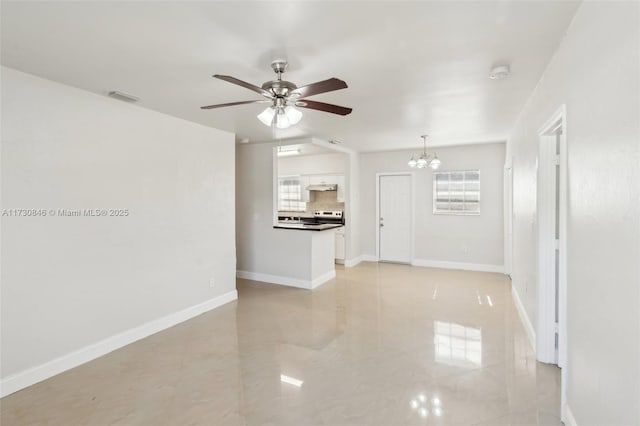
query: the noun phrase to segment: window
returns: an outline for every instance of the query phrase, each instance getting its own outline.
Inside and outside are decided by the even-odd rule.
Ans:
[[[301,180],[299,176],[278,177],[278,210],[281,211],[296,212],[300,211],[301,212],[306,210],[306,204],[303,197],[303,190]]]
[[[480,215],[480,174],[478,169],[471,171],[462,171],[434,172],[434,183],[433,214],[439,214],[474,215]]]

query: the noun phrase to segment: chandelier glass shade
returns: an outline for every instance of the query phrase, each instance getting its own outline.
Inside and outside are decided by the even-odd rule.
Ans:
[[[417,161],[413,155],[408,162],[408,166],[412,168],[418,168],[420,169],[428,167],[436,171],[440,166],[441,162],[435,152],[432,156],[426,152],[426,139],[428,135],[422,135],[423,143],[423,152],[419,155]]]

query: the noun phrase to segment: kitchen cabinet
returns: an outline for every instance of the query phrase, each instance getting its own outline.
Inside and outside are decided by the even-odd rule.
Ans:
[[[306,190],[306,189],[310,184],[310,176],[306,175],[302,175],[301,177],[300,175],[300,183],[302,190],[302,201],[306,202],[307,203],[311,201],[311,198],[310,191]]]
[[[310,175],[309,178],[310,179],[309,184],[312,185],[333,184],[337,184],[337,175]]]

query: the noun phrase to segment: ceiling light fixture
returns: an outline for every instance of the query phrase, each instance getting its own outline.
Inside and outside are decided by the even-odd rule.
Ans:
[[[285,129],[298,123],[302,117],[302,112],[292,106],[288,106],[276,105],[280,102],[277,102],[273,105],[268,107],[256,117],[267,126],[275,125],[278,129]]]
[[[428,165],[432,170],[437,170],[441,164],[441,162],[438,157],[436,152],[433,157],[429,154],[426,153],[426,139],[429,135],[422,135],[421,137],[423,140],[423,152],[419,156],[417,161],[413,155],[408,162],[409,167],[414,168],[426,168]]]
[[[278,147],[277,154],[278,157],[287,156],[297,155],[301,154],[301,149],[298,148],[294,149],[283,149],[283,147]]]
[[[277,76],[276,80],[267,81],[259,87],[228,75],[215,74],[213,77],[245,88],[262,95],[265,99],[235,102],[203,106],[200,108],[206,110],[239,105],[265,103],[270,105],[256,117],[267,126],[281,129],[285,129],[298,123],[302,117],[302,113],[298,108],[305,108],[344,116],[351,113],[353,109],[336,105],[305,99],[308,97],[347,88],[346,82],[336,78],[332,78],[303,86],[299,87],[290,81],[282,80],[282,75],[288,67],[287,61],[280,59],[272,62],[271,67]]]

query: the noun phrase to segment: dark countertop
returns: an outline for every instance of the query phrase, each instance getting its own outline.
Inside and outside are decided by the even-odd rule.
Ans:
[[[312,224],[294,223],[278,222],[278,224],[273,226],[274,228],[281,229],[302,230],[307,231],[321,231],[339,228],[345,225],[339,224]]]

